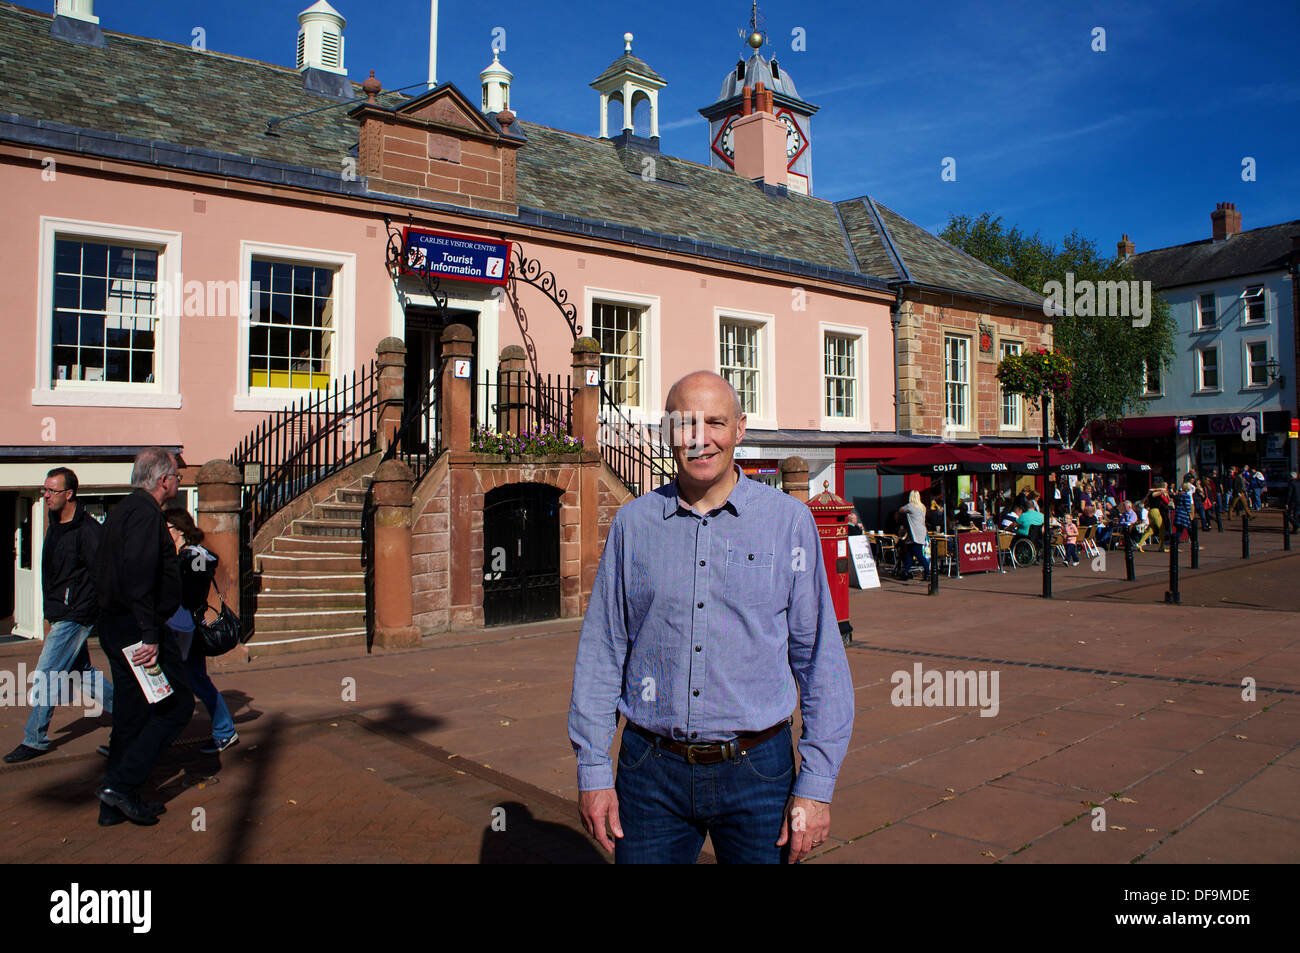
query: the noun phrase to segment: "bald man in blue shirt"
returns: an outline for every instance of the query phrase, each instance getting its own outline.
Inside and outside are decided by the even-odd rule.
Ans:
[[[675,383],[666,402],[678,475],[676,480],[623,506],[611,525],[579,641],[568,731],[578,759],[579,811],[587,831],[621,863],[694,863],[708,834],[721,863],[796,863],[828,837],[831,794],[853,730],[853,686],[822,559],[816,524],[806,503],[745,477],[734,463],[734,447],[743,439],[746,419],[734,388],[719,375],[701,370]],[[797,700],[802,718],[799,772],[795,773],[790,718]],[[626,720],[616,778],[610,752],[620,715]]]

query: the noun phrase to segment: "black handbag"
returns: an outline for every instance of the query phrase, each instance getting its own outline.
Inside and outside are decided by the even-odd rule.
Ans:
[[[220,656],[232,650],[241,642],[242,626],[240,619],[226,603],[217,586],[217,590],[221,603],[218,618],[209,623],[204,621],[208,605],[191,611],[191,616],[194,623],[194,638],[191,651],[197,648],[200,654],[209,657]]]

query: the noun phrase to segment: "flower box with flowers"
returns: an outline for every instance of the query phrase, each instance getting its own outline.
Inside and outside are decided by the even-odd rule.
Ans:
[[[582,437],[572,437],[559,429],[544,427],[537,431],[528,431],[518,434],[511,432],[497,432],[485,427],[475,428],[471,436],[470,452],[499,457],[505,462],[519,458],[534,460],[545,457],[548,463],[551,458],[569,458],[573,455],[580,454],[586,449]]]

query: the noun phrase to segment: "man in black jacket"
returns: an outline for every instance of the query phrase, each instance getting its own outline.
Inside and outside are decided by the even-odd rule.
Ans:
[[[48,472],[42,491],[49,522],[42,550],[42,574],[44,617],[52,624],[43,644],[34,679],[31,713],[26,724],[23,742],[2,759],[7,763],[26,761],[46,753],[52,747],[47,733],[56,704],[84,704],[92,714],[89,695],[96,697],[103,711],[112,711],[113,688],[91,664],[86,643],[99,609],[91,573],[102,534],[101,524],[84,512],[77,499],[78,480],[73,470],[61,467]]]
[[[1297,476],[1297,471],[1292,470],[1289,475],[1284,505],[1284,518],[1287,522],[1288,532],[1295,532],[1300,531],[1300,480]]]
[[[144,825],[156,823],[162,806],[141,801],[139,793],[158,757],[188,725],[195,702],[177,645],[165,636],[165,621],[177,610],[181,596],[178,558],[163,516],[162,505],[176,496],[179,477],[176,460],[168,451],[156,447],[143,449],[136,457],[132,473],[133,492],[108,514],[95,571],[100,609],[98,628],[101,645],[111,664],[117,692],[107,771],[98,795],[101,802],[100,823],[105,826],[127,820]],[[123,651],[131,648],[130,661],[148,670],[159,666],[172,690],[171,695],[150,706]]]

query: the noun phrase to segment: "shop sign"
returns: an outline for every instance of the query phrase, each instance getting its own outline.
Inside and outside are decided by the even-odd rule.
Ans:
[[[1245,413],[1241,414],[1207,415],[1207,432],[1214,435],[1240,436],[1248,425],[1247,421],[1251,422],[1254,432],[1262,432],[1262,416],[1258,413]]]
[[[506,285],[508,278],[511,244],[507,242],[477,239],[472,237],[409,227],[404,230],[404,241],[407,259],[402,270],[407,274],[425,272],[442,277],[499,285]]]
[[[995,532],[964,532],[956,534],[958,553],[959,573],[994,571],[998,570],[997,538]]]

